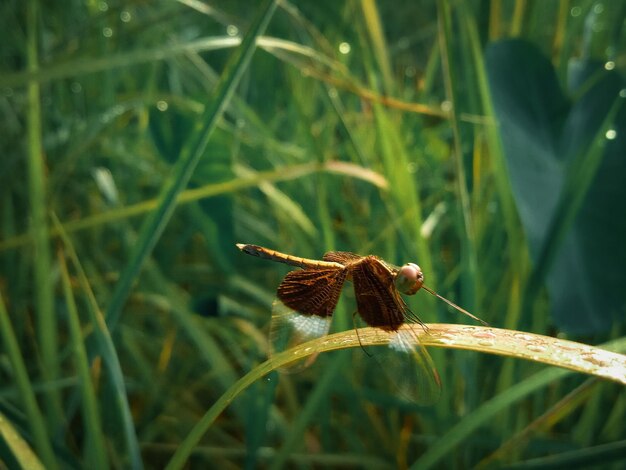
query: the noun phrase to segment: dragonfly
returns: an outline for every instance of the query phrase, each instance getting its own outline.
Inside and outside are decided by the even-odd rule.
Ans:
[[[400,294],[413,295],[422,289],[442,300],[460,312],[487,326],[484,321],[424,285],[424,274],[416,263],[407,263],[400,267],[388,263],[374,255],[362,256],[351,252],[337,251],[327,252],[320,261],[290,255],[256,245],[246,244],[237,244],[238,249],[247,254],[301,268],[288,273],[279,285],[273,308],[270,329],[270,336],[273,353],[285,350],[307,341],[327,335],[330,328],[332,316],[346,280],[353,282],[358,314],[367,325],[393,334],[389,346],[375,356],[389,377],[399,388],[402,395],[420,404],[429,404],[435,402],[440,394],[441,382],[438,374],[428,353],[412,329],[400,328],[406,324],[418,324],[427,332],[427,327],[416,314],[411,311]],[[302,369],[314,361],[315,354],[307,360],[292,364],[291,371]]]

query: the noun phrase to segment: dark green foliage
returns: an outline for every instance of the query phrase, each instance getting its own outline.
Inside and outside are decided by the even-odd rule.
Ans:
[[[546,279],[550,294],[551,310],[556,325],[567,332],[580,334],[611,329],[614,320],[624,318],[626,303],[621,286],[626,285],[626,250],[623,245],[626,234],[626,217],[619,216],[626,194],[623,178],[626,172],[626,107],[622,106],[624,83],[616,71],[606,71],[603,63],[587,59],[572,60],[567,78],[571,98],[567,98],[561,90],[556,73],[550,62],[536,47],[522,40],[509,40],[490,45],[486,55],[491,87],[512,185],[535,265],[545,266],[545,271],[534,274]],[[563,218],[557,211],[568,211],[559,201],[566,198],[570,207],[577,202],[568,191],[571,187],[583,200],[563,238],[547,253],[544,248],[554,234],[550,230],[555,221]],[[582,160],[588,160],[600,158],[597,167],[586,167],[588,173],[577,174]],[[598,157],[594,157],[592,146],[601,147]],[[607,131],[615,132],[615,137],[607,138]],[[551,263],[544,260],[542,256],[551,256]]]

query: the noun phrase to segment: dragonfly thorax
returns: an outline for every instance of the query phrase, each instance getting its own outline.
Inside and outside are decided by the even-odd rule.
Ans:
[[[419,266],[413,263],[407,263],[400,268],[396,274],[395,281],[396,288],[403,293],[407,295],[413,295],[422,287],[424,280],[424,276]]]

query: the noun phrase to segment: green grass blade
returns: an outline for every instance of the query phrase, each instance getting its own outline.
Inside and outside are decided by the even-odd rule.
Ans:
[[[444,81],[447,98],[452,104],[452,108],[449,122],[452,128],[454,143],[453,157],[455,161],[456,174],[455,179],[462,220],[460,233],[463,279],[461,286],[464,291],[462,302],[468,310],[472,311],[476,310],[476,299],[477,269],[476,250],[472,216],[465,167],[463,159],[463,145],[459,120],[460,106],[457,98],[458,90],[463,87],[456,80],[464,75],[460,72],[462,64],[456,64],[451,58],[453,54],[452,42],[454,37],[451,25],[451,15],[449,2],[441,0],[438,5],[439,12],[440,30],[439,38],[441,45],[442,64],[444,69]]]
[[[624,461],[624,455],[626,455],[626,440],[618,441],[589,447],[568,452],[564,452],[545,457],[527,460],[518,464],[507,467],[513,469],[517,468],[530,469],[534,468],[539,469],[590,468],[622,468]]]
[[[380,16],[375,0],[363,0],[361,4],[367,32],[373,47],[373,55],[375,59],[382,76],[384,87],[386,94],[392,94],[394,82],[390,59],[383,29],[383,22]]]
[[[432,346],[471,350],[526,359],[571,369],[549,368],[522,382],[491,400],[473,412],[449,432],[447,436],[438,440],[412,468],[426,468],[435,464],[450,452],[452,448],[499,412],[529,394],[571,373],[575,370],[614,380],[626,385],[626,356],[613,351],[626,351],[626,338],[603,345],[609,350],[544,336],[492,328],[445,324],[427,324],[428,332],[406,325],[402,327],[419,337],[419,342],[425,346]],[[250,385],[270,372],[315,353],[368,346],[385,346],[394,338],[393,333],[370,327],[359,329],[358,336],[355,329],[316,339],[276,355],[255,368],[239,380],[219,398],[194,427],[177,450],[166,468],[172,470],[182,468],[194,448],[216,419],[232,401]]]
[[[509,180],[502,142],[498,130],[493,103],[490,91],[480,37],[475,20],[464,4],[457,4],[460,9],[459,15],[464,24],[470,46],[468,50],[472,52],[472,59],[474,63],[477,76],[476,81],[482,108],[488,119],[485,129],[490,155],[494,168],[494,175],[507,231],[511,241],[509,247],[512,259],[516,259],[516,253],[521,253],[517,250],[523,243],[517,211]]]
[[[531,393],[571,373],[564,369],[549,368],[519,383],[493,398],[476,409],[448,431],[415,462],[411,468],[416,469],[425,469],[432,468],[439,464],[442,459],[449,455],[461,442],[497,416],[504,410]]]
[[[46,219],[47,207],[46,176],[42,135],[42,120],[40,86],[36,81],[28,81],[27,143],[28,147],[28,184],[30,201],[31,229],[33,244],[34,291],[36,306],[38,340],[40,344],[42,361],[41,370],[44,380],[52,381],[59,377],[57,326],[53,297],[54,283],[52,279],[52,264],[49,243],[48,224]],[[28,32],[27,37],[27,53],[28,69],[32,71],[38,69],[38,1],[30,0],[27,7]],[[52,389],[46,393],[45,400],[49,430],[59,429],[62,425],[60,398],[55,390]]]
[[[161,191],[157,204],[157,210],[148,216],[142,227],[128,263],[122,272],[113,292],[106,314],[107,323],[113,329],[120,317],[122,308],[131,290],[133,283],[145,260],[152,250],[168,222],[176,206],[176,198],[185,187],[205,150],[215,126],[248,64],[256,47],[256,40],[264,31],[276,7],[276,0],[266,0],[259,9],[259,13],[251,25],[240,47],[234,51],[229,60],[200,121],[193,131],[188,144],[182,152],[173,170],[172,176],[165,184]]]
[[[458,9],[458,20],[463,26],[464,37],[468,45],[466,50],[470,54],[476,76],[474,82],[476,86],[481,108],[486,117],[484,131],[488,155],[492,168],[489,173],[489,178],[493,177],[508,239],[506,249],[508,253],[508,265],[516,267],[508,273],[511,279],[509,285],[515,287],[509,289],[506,312],[506,316],[500,319],[498,324],[511,329],[516,329],[523,311],[520,299],[520,293],[524,288],[526,281],[526,266],[528,266],[528,250],[517,212],[517,207],[514,200],[503,145],[497,124],[496,116],[486,69],[483,47],[476,20],[465,4],[457,4]],[[506,363],[503,368],[498,383],[498,390],[505,390],[513,385],[513,363]],[[490,231],[495,229],[490,227]]]
[[[46,469],[28,444],[19,434],[16,429],[12,426],[9,420],[0,412],[0,436],[8,448],[12,453],[14,458],[21,467],[36,470],[43,470]]]
[[[140,470],[143,466],[139,446],[126,391],[126,387],[117,352],[103,316],[99,308],[93,292],[90,287],[89,282],[70,241],[56,217],[53,219],[68,254],[78,273],[78,280],[82,290],[86,294],[88,310],[96,341],[94,354],[102,357],[105,366],[110,374],[108,378],[112,387],[114,396],[113,402],[117,406],[111,412],[117,414],[122,424],[122,435],[126,445],[131,468]]]
[[[196,424],[178,448],[171,459],[166,466],[166,470],[173,470],[182,468],[196,445],[200,440],[206,431],[226,407],[247,388],[253,383],[277,368],[272,361],[266,361],[255,368],[239,380],[228,390],[222,395]]]
[[[469,414],[440,438],[412,465],[413,469],[425,469],[434,467],[444,458],[452,453],[457,446],[482,426],[487,425],[506,409],[515,403],[532,393],[570,374],[571,370],[551,367],[535,374],[494,397]],[[626,350],[626,338],[599,346],[593,349],[599,351],[607,350],[620,351]],[[566,367],[579,360],[582,349],[591,347],[580,345],[570,351],[571,355],[569,359],[563,361],[559,365]],[[614,373],[621,375],[621,382],[626,385],[626,356],[621,355],[621,364],[617,362],[613,365]],[[553,353],[553,346],[549,346],[547,355],[542,362],[553,363],[557,355]],[[559,340],[551,339],[552,345],[557,345]],[[532,335],[523,334],[530,339]],[[592,371],[593,367],[587,369],[588,372]],[[593,366],[590,362],[587,366]]]
[[[311,175],[316,172],[325,172],[346,176],[365,181],[382,189],[388,189],[388,182],[383,176],[367,168],[345,162],[329,161],[322,164],[316,163],[308,163],[286,166],[273,170],[258,172],[249,176],[217,183],[213,183],[183,191],[177,199],[177,204],[186,204],[215,196],[227,194],[255,187],[267,183],[296,179]],[[156,209],[158,201],[154,199],[149,199],[142,202],[108,210],[108,211],[64,223],[63,228],[68,233],[84,230],[146,214]],[[22,234],[0,241],[0,251],[14,249],[25,245],[32,240],[32,234]],[[50,236],[59,236],[59,230],[53,226],[50,231]]]
[[[268,182],[260,182],[259,188],[272,203],[277,208],[283,212],[295,225],[299,226],[302,231],[312,238],[316,235],[317,231],[313,223],[301,207],[284,193]],[[235,169],[237,175],[244,178],[251,178],[257,173],[248,167],[239,164]]]
[[[19,87],[28,80],[36,81],[41,84],[56,80],[79,77],[83,75],[120,68],[129,67],[139,64],[168,59],[185,54],[235,47],[240,44],[240,39],[232,37],[210,37],[183,44],[163,45],[153,49],[143,49],[102,58],[82,57],[77,60],[50,66],[44,69],[29,71],[23,71],[5,74],[0,79],[0,86],[13,87]]]
[[[313,420],[320,407],[328,398],[330,390],[342,372],[348,362],[349,356],[342,354],[338,357],[335,357],[333,361],[326,369],[307,398],[306,404],[299,413],[294,422],[290,424],[289,431],[286,439],[277,453],[270,468],[275,469],[283,468],[287,460],[297,447],[303,443],[307,425]]]
[[[231,363],[224,358],[224,354],[214,337],[201,326],[201,317],[190,310],[185,306],[187,303],[181,290],[174,287],[168,281],[166,277],[161,275],[158,269],[152,266],[153,262],[149,259],[148,264],[149,270],[147,276],[152,284],[170,300],[171,304],[185,307],[172,308],[171,313],[172,318],[197,349],[199,353],[198,357],[205,361],[209,369],[217,375],[216,382],[225,389],[230,386],[236,381],[237,377]]]
[[[108,469],[108,460],[105,448],[104,436],[97,404],[97,398],[89,367],[89,362],[82,332],[77,308],[72,290],[69,274],[63,253],[59,252],[58,256],[61,275],[61,279],[66,302],[69,327],[79,381],[81,404],[84,424],[85,448],[85,463],[89,468],[100,469]]]
[[[46,422],[37,403],[32,385],[28,376],[26,365],[23,357],[20,351],[17,339],[2,297],[0,293],[0,335],[4,349],[12,366],[15,380],[19,394],[24,405],[24,410],[31,431],[34,444],[40,458],[47,468],[53,469],[58,468],[57,462],[52,447],[51,441],[46,426]]]
[[[600,381],[594,378],[587,380],[552,406],[544,413],[533,421],[527,426],[502,443],[492,454],[485,458],[476,466],[476,470],[483,470],[487,468],[492,468],[495,463],[503,464],[502,460],[518,452],[526,446],[532,435],[539,432],[544,433],[555,427],[556,424],[562,421],[585,403],[596,389]]]

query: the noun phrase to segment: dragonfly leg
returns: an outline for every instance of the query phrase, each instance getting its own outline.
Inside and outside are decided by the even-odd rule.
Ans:
[[[360,346],[363,351],[368,357],[372,357],[370,353],[366,350],[362,343],[360,339],[359,332],[359,330],[356,318],[358,311],[354,311],[352,316],[353,320],[353,324],[357,337]]]

